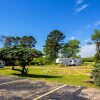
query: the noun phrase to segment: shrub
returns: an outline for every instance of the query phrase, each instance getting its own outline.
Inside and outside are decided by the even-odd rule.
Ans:
[[[93,70],[92,71],[91,79],[92,77],[94,81],[94,84],[97,84],[95,85],[100,86],[100,63],[99,63],[95,65]]]

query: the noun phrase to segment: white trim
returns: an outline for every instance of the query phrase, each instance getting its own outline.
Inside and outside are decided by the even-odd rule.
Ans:
[[[37,100],[41,98],[50,94],[66,86],[68,84],[64,84],[66,85],[63,85],[57,88],[46,93],[42,95],[37,97],[38,98],[36,98],[32,100]]]

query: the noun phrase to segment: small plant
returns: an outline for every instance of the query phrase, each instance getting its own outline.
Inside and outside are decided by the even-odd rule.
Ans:
[[[97,84],[95,85],[100,86],[100,63],[99,63],[95,65],[93,71],[92,69],[92,73],[91,77],[94,81],[94,84]]]

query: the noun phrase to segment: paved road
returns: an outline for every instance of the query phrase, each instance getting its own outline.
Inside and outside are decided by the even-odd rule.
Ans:
[[[55,84],[39,81],[32,81],[27,79],[14,77],[2,76],[0,76],[0,100],[88,100],[88,99],[81,96],[80,93],[83,88],[84,87],[68,86],[69,85],[64,86],[63,85],[64,84]],[[42,98],[34,99],[38,97],[40,97]],[[57,90],[55,91],[52,90],[55,90],[56,88]],[[63,87],[61,88],[58,87],[60,87],[63,86]]]

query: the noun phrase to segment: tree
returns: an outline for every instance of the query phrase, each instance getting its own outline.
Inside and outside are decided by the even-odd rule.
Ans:
[[[28,48],[18,47],[16,50],[16,59],[17,59],[19,63],[22,68],[22,75],[23,75],[27,74],[26,65],[27,65],[34,59],[32,58],[36,58],[42,56],[42,53],[39,51],[35,49]]]
[[[30,47],[30,48],[34,47],[37,42],[33,36],[23,36],[20,41],[20,46],[25,47]]]
[[[26,65],[27,65],[34,59],[32,58],[36,58],[42,56],[42,53],[39,51],[35,49],[29,48],[18,47],[16,48],[4,48],[0,49],[0,58],[6,62],[7,63],[8,62],[12,64],[14,67],[15,61],[18,61],[20,66],[22,67],[22,71],[21,69],[22,75],[26,75],[27,74]]]
[[[77,57],[77,53],[81,52],[80,51],[79,48],[80,48],[79,44],[81,43],[77,40],[70,40],[66,43],[65,43],[63,47],[61,52],[63,57],[69,57],[67,58],[73,57]]]
[[[96,52],[95,58],[97,62],[100,61],[100,30],[95,29],[94,32],[95,33],[91,35],[91,40],[93,40],[96,44],[97,54]]]
[[[16,36],[18,37],[6,36],[2,36],[2,38],[0,38],[0,40],[4,40],[3,41],[4,48],[0,49],[0,58],[6,62],[6,64],[10,63],[8,64],[13,65],[12,69],[14,69],[15,62],[17,61],[22,68],[21,73],[22,71],[22,75],[23,75],[27,74],[26,65],[27,65],[34,59],[32,58],[36,58],[42,56],[42,52],[41,52],[37,50],[32,48],[35,46],[36,41],[34,37],[32,36],[26,36],[20,37]]]
[[[47,37],[46,42],[44,47],[44,51],[46,60],[50,63],[54,63],[56,58],[58,57],[59,50],[62,48],[63,39],[65,38],[64,34],[58,30],[53,30],[55,31],[50,32],[48,36]]]
[[[95,29],[94,32],[94,34],[92,34],[91,38],[94,42],[95,41],[98,54],[99,52],[100,47],[99,49],[99,47],[100,45],[98,45],[100,41],[100,30]]]
[[[91,39],[96,42],[99,42],[100,40],[100,30],[95,29],[93,34],[91,35]]]
[[[92,77],[90,78],[93,78],[94,82],[97,86],[100,86],[100,30],[95,29],[94,32],[94,34],[92,34],[91,38],[96,44],[97,52],[95,56],[96,64],[94,67],[94,68],[91,74]]]

